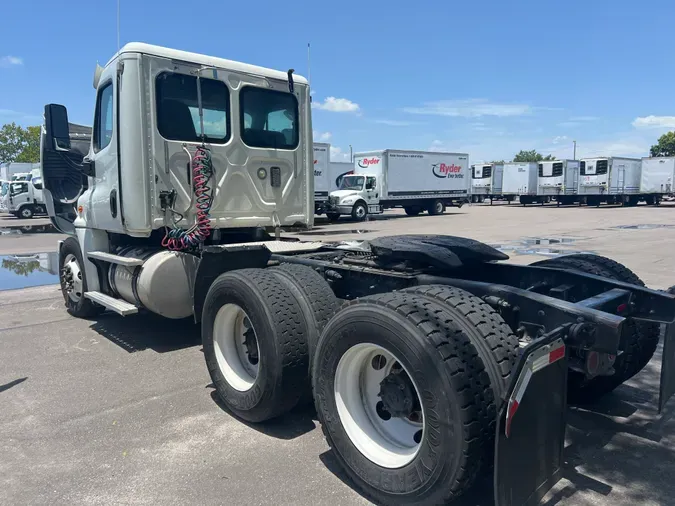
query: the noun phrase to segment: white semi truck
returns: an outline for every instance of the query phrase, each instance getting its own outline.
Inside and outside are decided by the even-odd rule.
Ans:
[[[601,158],[585,158],[580,161],[580,172],[578,194],[580,201],[590,206],[598,206],[602,203],[621,204],[629,206],[637,205],[640,199],[641,159],[620,157],[603,157]]]
[[[653,157],[641,159],[640,197],[649,205],[658,205],[663,196],[674,194],[675,162],[675,157]]]
[[[481,203],[486,199],[492,200],[502,199],[502,187],[504,164],[475,164],[471,166],[471,201],[474,203]]]
[[[358,245],[283,240],[284,226],[312,226],[314,216],[312,131],[309,85],[301,76],[228,60],[133,42],[124,46],[95,76],[96,100],[91,141],[87,148],[63,105],[47,104],[41,145],[44,191],[51,221],[67,238],[58,244],[60,285],[68,312],[77,317],[94,317],[106,309],[125,315],[147,310],[170,318],[192,317],[200,324],[204,356],[217,396],[236,416],[253,423],[276,417],[313,398],[322,428],[338,464],[366,496],[382,504],[443,504],[458,497],[487,473],[493,473],[497,506],[518,506],[537,499],[558,481],[562,470],[567,400],[599,398],[638,372],[650,360],[658,343],[661,324],[666,324],[660,408],[675,390],[674,296],[645,288],[637,276],[616,262],[594,255],[572,255],[529,266],[506,263],[507,255],[471,239],[439,235],[408,235],[383,237]],[[379,184],[394,183],[394,190],[419,192],[415,179],[438,178],[433,200],[463,198],[469,185],[465,155],[422,155],[425,163]]]
[[[538,163],[538,180],[536,198],[529,197],[528,203],[546,203],[553,199],[560,205],[572,204],[577,201],[580,162],[576,160],[561,160],[543,161]]]
[[[468,159],[470,155],[463,153],[449,153],[393,150],[389,149],[354,154],[354,174],[343,177],[338,190],[331,192],[329,200],[329,218],[334,219],[342,215],[350,215],[354,220],[361,221],[365,220],[369,214],[380,214],[389,208],[403,207],[407,215],[415,216],[425,210],[431,215],[441,215],[448,205],[461,206],[468,201],[470,179]]]

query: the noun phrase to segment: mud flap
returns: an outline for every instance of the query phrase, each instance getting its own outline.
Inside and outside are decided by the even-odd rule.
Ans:
[[[660,383],[659,404],[659,415],[662,411],[670,398],[675,392],[675,323],[665,325]]]
[[[568,359],[565,345],[559,334],[552,332],[524,348],[508,389],[506,401],[502,403],[497,424],[494,475],[495,505],[500,506],[521,506],[538,504],[542,497],[561,479],[565,436],[567,401],[567,379]]]

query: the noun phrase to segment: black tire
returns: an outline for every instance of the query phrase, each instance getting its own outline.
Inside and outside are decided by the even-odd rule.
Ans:
[[[445,211],[445,204],[440,200],[435,200],[427,207],[428,214],[434,216],[443,214]]]
[[[33,207],[29,205],[27,205],[23,207],[18,211],[17,216],[22,219],[31,219],[33,218],[35,213],[34,212]]]
[[[404,207],[404,210],[407,216],[416,216],[420,214],[422,210],[420,206],[411,206],[407,207]]]
[[[660,336],[660,324],[645,322],[637,322],[629,318],[624,327],[623,342],[623,353],[618,355],[614,364],[615,373],[610,376],[601,376],[585,381],[579,378],[580,374],[570,370],[570,378],[568,394],[571,402],[580,403],[592,402],[612,391],[642,370],[652,358],[657,348]],[[645,286],[643,281],[634,273],[630,269],[615,261],[599,255],[585,254],[575,254],[538,262],[532,265],[573,269],[587,273],[605,277],[640,286]]]
[[[334,222],[338,221],[340,218],[340,213],[332,212],[328,212],[330,213],[326,213],[326,215],[329,221]]]
[[[465,319],[457,320],[438,302],[401,292],[372,295],[346,304],[328,323],[319,342],[313,364],[313,387],[318,416],[328,443],[339,463],[364,494],[378,504],[443,504],[459,496],[469,489],[481,472],[486,453],[492,451],[495,404],[488,376],[467,333],[473,325]],[[347,434],[336,405],[335,380],[338,363],[348,350],[365,342],[374,344],[391,351],[411,375],[414,385],[423,385],[422,407],[426,426],[417,452],[410,462],[400,467],[381,467],[361,453]]]
[[[281,283],[277,274],[264,269],[241,269],[220,275],[210,287],[205,300],[202,317],[202,342],[206,363],[218,396],[228,409],[241,418],[251,422],[261,422],[281,415],[294,408],[308,387],[308,366],[307,326],[300,304],[291,290]],[[245,311],[255,332],[259,354],[258,371],[253,384],[248,390],[242,391],[235,388],[226,380],[220,368],[214,340],[214,325],[217,313],[227,304],[235,304]]]
[[[315,271],[307,266],[295,264],[282,264],[270,269],[279,279],[294,295],[299,302],[307,323],[307,340],[310,365],[320,336],[326,324],[338,310],[341,304],[339,300],[334,294],[327,281]]]
[[[356,203],[353,207],[351,215],[354,220],[359,222],[366,220],[368,214],[368,210],[367,205],[361,201]]]
[[[87,282],[82,255],[78,241],[73,237],[69,237],[64,240],[59,252],[59,279],[62,293],[67,311],[72,315],[79,318],[89,318],[101,314],[105,308],[92,302],[91,300],[83,297],[87,290]],[[70,297],[66,284],[64,268],[65,261],[71,254],[76,260],[80,268],[82,287],[82,291],[77,300]]]
[[[518,359],[519,341],[510,328],[493,308],[479,298],[464,290],[446,285],[423,285],[404,289],[402,292],[413,293],[418,296],[441,303],[448,312],[457,320],[466,320],[472,324],[467,329],[467,334],[474,345],[483,363],[491,383],[495,399],[501,399],[506,390],[510,374]]]

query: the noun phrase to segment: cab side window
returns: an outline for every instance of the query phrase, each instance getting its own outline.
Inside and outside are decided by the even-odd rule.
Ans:
[[[99,90],[96,109],[94,131],[94,151],[97,152],[103,149],[109,145],[112,138],[113,128],[113,84],[111,81]]]

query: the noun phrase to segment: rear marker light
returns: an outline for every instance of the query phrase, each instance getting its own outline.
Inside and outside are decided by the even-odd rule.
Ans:
[[[510,437],[512,421],[519,407],[526,390],[533,374],[558,361],[565,357],[566,349],[564,342],[559,339],[549,346],[545,346],[533,353],[528,359],[518,378],[515,388],[508,402],[505,426],[505,433],[506,437]]]

